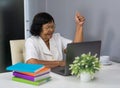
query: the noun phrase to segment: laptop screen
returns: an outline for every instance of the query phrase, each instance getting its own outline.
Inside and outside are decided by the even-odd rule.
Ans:
[[[76,56],[79,56],[84,53],[89,53],[90,51],[92,55],[98,54],[97,55],[98,59],[100,56],[101,42],[102,41],[86,41],[88,42],[75,43],[71,43],[67,45],[66,61],[65,72],[65,74],[69,75],[71,73],[69,69],[70,68],[69,65],[72,64],[72,63]]]

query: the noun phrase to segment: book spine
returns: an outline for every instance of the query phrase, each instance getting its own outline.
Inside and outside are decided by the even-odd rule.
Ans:
[[[36,77],[42,76],[51,72],[48,72],[35,76]]]
[[[49,77],[49,72],[48,72],[37,77],[33,76],[31,76],[19,73],[20,72],[13,72],[13,74],[16,78],[17,77],[25,79],[32,81],[36,81],[44,78]]]
[[[33,76],[29,76],[22,74],[21,74],[17,72],[13,72],[13,75],[16,77],[18,77],[29,80],[34,81],[34,77]]]
[[[37,73],[31,73],[25,72],[13,71],[15,72],[26,75],[36,77],[42,75],[42,74],[50,72],[50,69],[46,69],[46,70],[40,72],[36,74]]]
[[[31,81],[20,78],[16,77],[12,77],[12,80],[15,81],[24,83],[33,85],[37,86],[47,82],[51,80],[51,77],[46,78],[36,81]]]
[[[34,78],[35,81],[42,79],[49,77],[50,77],[49,73],[45,74],[41,76],[39,76]]]

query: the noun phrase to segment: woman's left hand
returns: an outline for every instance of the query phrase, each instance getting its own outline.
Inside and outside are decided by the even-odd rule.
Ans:
[[[79,14],[81,13],[76,12],[75,18],[76,24],[77,25],[83,26],[82,25],[84,24],[85,18],[84,17]]]

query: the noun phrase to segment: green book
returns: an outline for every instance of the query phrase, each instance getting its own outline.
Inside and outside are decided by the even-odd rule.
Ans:
[[[39,85],[40,85],[49,81],[50,81],[51,77],[44,78],[40,80],[36,81],[32,81],[20,78],[16,77],[12,77],[12,80],[15,81],[25,83],[38,86]]]

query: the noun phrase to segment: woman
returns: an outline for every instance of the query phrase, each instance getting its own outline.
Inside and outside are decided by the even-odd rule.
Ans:
[[[41,12],[43,13],[38,13],[34,18],[32,23],[30,33],[31,31],[32,36],[26,40],[25,49],[26,47],[26,60],[25,58],[26,63],[39,64],[43,64],[48,67],[52,68],[56,66],[64,66],[65,64],[63,60],[63,56],[62,54],[63,50],[65,53],[65,51],[67,44],[72,42],[72,41],[63,37],[58,33],[54,33],[55,29],[55,23],[53,17],[49,14],[45,12]],[[75,18],[76,25],[76,29],[75,36],[73,42],[82,42],[83,40],[83,31],[84,17],[83,17],[78,13],[76,13]]]

